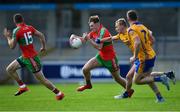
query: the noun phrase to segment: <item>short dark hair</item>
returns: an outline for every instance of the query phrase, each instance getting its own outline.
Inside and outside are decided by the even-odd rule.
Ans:
[[[130,20],[134,21],[138,19],[137,12],[134,10],[129,10],[127,13],[128,16]]]
[[[126,27],[127,27],[127,23],[125,19],[124,18],[120,18],[114,23],[119,23],[117,24],[122,25]]]
[[[13,18],[15,23],[22,23],[24,21],[23,16],[19,13],[15,14],[14,14]]]
[[[89,19],[89,24],[90,22],[99,23],[100,21],[99,16],[97,15],[93,15],[95,16],[90,16]]]

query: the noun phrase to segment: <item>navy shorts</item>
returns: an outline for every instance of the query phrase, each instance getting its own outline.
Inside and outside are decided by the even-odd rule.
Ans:
[[[139,59],[136,59],[134,63],[135,65],[135,69],[136,73],[143,73],[148,72],[152,67],[153,69],[156,57],[154,57],[154,58],[143,61],[145,62],[140,62]]]

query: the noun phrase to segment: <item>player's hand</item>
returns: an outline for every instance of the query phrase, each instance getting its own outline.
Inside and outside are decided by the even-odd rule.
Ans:
[[[88,35],[87,37],[88,33],[86,31],[84,34],[83,32],[82,38],[86,39],[84,40],[89,40]]]
[[[40,48],[39,56],[42,57],[46,56],[47,54],[46,49],[42,47],[43,48]]]
[[[135,59],[136,60],[135,56],[133,56],[130,58],[130,62],[133,63],[134,63]]]
[[[74,40],[72,39],[77,38],[75,34],[71,34],[70,39],[70,40]]]
[[[70,38],[69,39],[70,44],[71,43],[73,39],[77,38],[78,37],[74,34],[71,34]]]
[[[46,51],[46,48],[42,48],[44,47],[40,48],[40,52],[43,53],[47,52]]]
[[[11,34],[10,29],[9,31],[6,27],[3,32],[3,34],[6,38],[11,37]]]

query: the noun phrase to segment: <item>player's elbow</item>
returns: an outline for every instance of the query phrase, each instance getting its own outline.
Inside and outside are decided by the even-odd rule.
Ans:
[[[140,41],[138,39],[136,42],[135,40],[135,45],[138,45],[136,46],[140,45]]]
[[[45,38],[44,34],[38,31],[37,31],[34,33],[36,37],[37,36],[40,40],[45,40]]]
[[[41,39],[45,39],[45,37],[43,33],[40,33],[39,36]]]
[[[97,49],[100,50],[103,48],[100,46],[98,46]]]
[[[155,42],[156,41],[154,37],[151,37],[150,41],[151,43],[152,46]]]
[[[154,38],[151,42],[151,43],[153,46],[156,40]]]
[[[134,47],[138,47],[140,44],[140,40],[138,39],[136,39],[134,43]]]
[[[101,49],[97,46],[94,46],[95,49],[99,50]]]

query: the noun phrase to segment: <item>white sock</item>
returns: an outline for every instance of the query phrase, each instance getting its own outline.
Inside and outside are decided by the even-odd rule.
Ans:
[[[58,96],[62,94],[61,92],[60,92],[55,95]]]
[[[22,88],[25,88],[27,86],[24,84],[18,87]]]

